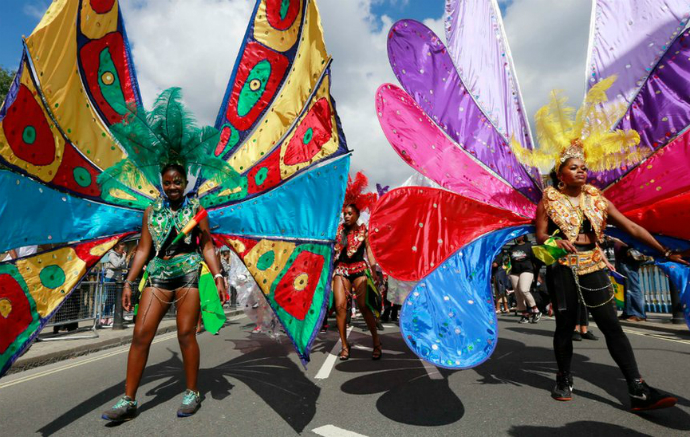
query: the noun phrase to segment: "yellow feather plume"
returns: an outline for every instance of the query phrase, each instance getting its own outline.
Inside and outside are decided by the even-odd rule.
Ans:
[[[539,149],[532,150],[524,148],[514,137],[511,137],[510,145],[513,152],[517,159],[521,162],[532,167],[543,168],[553,165],[555,154]]]
[[[560,124],[549,110],[549,106],[547,105],[538,110],[535,116],[535,124],[537,135],[537,139],[540,146],[540,150],[544,153],[558,153],[567,142],[566,138],[563,134]]]
[[[611,130],[627,110],[625,104],[612,104],[604,105],[608,100],[606,92],[616,80],[616,76],[611,76],[595,84],[588,92],[582,105],[576,113],[573,107],[566,106],[567,99],[560,90],[551,91],[549,103],[538,110],[535,116],[535,125],[539,147],[534,150],[525,149],[515,140],[511,138],[511,147],[517,159],[524,164],[535,167],[548,168],[555,162],[557,168],[560,164],[561,156],[570,148],[581,146],[588,166],[593,171],[610,170],[630,166],[644,159],[652,151],[647,147],[639,147],[640,135],[634,130]]]
[[[575,123],[573,129],[581,134],[590,130],[597,122],[601,122],[603,110],[601,105],[608,100],[606,92],[616,80],[617,76],[613,75],[600,81],[591,87],[587,93],[582,106],[577,112]],[[610,125],[605,128],[609,130],[612,126]]]
[[[563,95],[564,91],[560,90],[551,91],[550,101],[548,105],[548,109],[555,122],[560,125],[560,131],[563,136],[560,141],[568,141],[569,134],[573,127],[573,122],[572,118],[575,113],[575,109],[566,105],[567,97]]]

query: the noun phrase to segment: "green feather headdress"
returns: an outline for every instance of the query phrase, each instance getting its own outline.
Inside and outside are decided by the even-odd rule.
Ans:
[[[188,175],[195,175],[204,180],[212,180],[220,185],[237,183],[239,176],[229,164],[214,155],[214,150],[220,138],[219,130],[209,126],[199,127],[191,113],[182,105],[180,88],[169,88],[161,93],[155,102],[152,111],[148,112],[142,107],[131,107],[121,123],[111,126],[110,131],[129,156],[107,169],[99,176],[98,181],[104,191],[125,187],[138,187],[145,180],[155,186],[160,188],[160,172],[167,164],[177,164],[186,169]]]

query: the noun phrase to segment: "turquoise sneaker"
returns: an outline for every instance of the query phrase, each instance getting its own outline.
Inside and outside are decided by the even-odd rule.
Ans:
[[[114,422],[122,422],[130,420],[136,417],[137,413],[137,401],[133,400],[127,396],[123,396],[113,407],[107,410],[102,413],[102,419]]]
[[[183,400],[181,405],[177,412],[177,417],[188,417],[193,415],[197,412],[201,405],[201,398],[199,393],[188,389],[185,392],[183,396]]]

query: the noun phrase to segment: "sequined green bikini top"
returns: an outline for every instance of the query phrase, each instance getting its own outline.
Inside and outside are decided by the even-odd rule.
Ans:
[[[148,228],[151,235],[155,250],[159,252],[174,227],[179,234],[186,224],[194,217],[200,206],[198,199],[186,197],[182,207],[176,211],[172,211],[167,202],[160,197],[151,205],[151,209],[148,218]],[[185,244],[191,244],[193,232],[190,232],[183,240]]]

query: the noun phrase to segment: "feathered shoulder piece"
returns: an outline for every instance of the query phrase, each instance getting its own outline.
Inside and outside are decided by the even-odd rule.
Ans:
[[[378,197],[376,193],[362,193],[368,187],[368,179],[362,172],[358,172],[353,180],[351,176],[348,179],[348,183],[345,195],[345,199],[343,209],[349,205],[354,204],[360,212],[370,209],[377,201]]]
[[[534,150],[525,149],[515,140],[511,140],[511,146],[518,160],[525,164],[533,167],[546,168],[553,166],[557,169],[569,158],[583,159],[591,171],[602,171],[614,169],[641,161],[652,151],[648,148],[636,148],[640,141],[639,134],[633,130],[611,130],[626,110],[625,104],[603,104],[608,101],[606,93],[616,79],[615,75],[600,81],[589,90],[580,109],[576,112],[574,108],[566,106],[567,99],[559,89],[551,92],[549,104],[539,109],[535,115],[535,125],[539,147]]]
[[[180,88],[171,88],[162,92],[155,102],[152,111],[148,112],[142,107],[127,108],[127,113],[122,122],[110,127],[112,134],[127,154],[126,158],[104,171],[99,177],[98,181],[104,189],[117,188],[120,184],[126,186],[138,186],[143,178],[155,186],[160,187],[160,171],[168,164],[178,164],[185,168],[188,175],[197,175],[201,178],[215,180],[218,184],[235,180],[239,176],[228,163],[215,156],[213,152],[220,138],[218,130],[209,126],[199,127],[191,113],[183,106]]]

